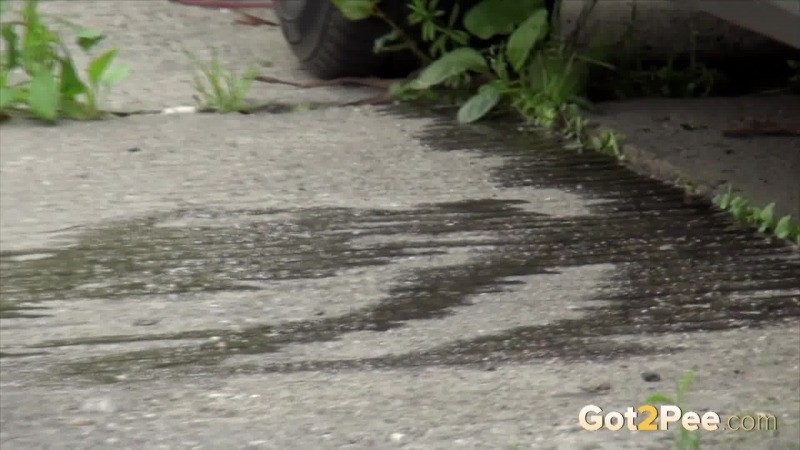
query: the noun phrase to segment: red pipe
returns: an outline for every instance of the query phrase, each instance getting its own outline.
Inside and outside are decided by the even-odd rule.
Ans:
[[[209,8],[242,9],[269,9],[274,7],[274,2],[271,0],[170,0],[170,1],[181,4],[186,5]]]

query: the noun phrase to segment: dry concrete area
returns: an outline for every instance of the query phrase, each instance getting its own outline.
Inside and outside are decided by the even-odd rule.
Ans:
[[[777,211],[800,219],[800,139],[796,135],[800,122],[800,96],[774,93],[727,98],[673,99],[643,99],[599,103],[588,117],[601,125],[614,129],[626,136],[628,160],[635,169],[668,182],[691,183],[703,194],[713,196],[732,184],[736,191],[760,207],[775,201]],[[632,49],[638,57],[660,60],[693,51],[698,58],[725,62],[736,70],[736,65],[727,61],[741,60],[740,69],[749,70],[747,65],[763,63],[765,58],[796,59],[800,52],[710,15],[682,7],[693,4],[655,0],[624,0],[597,3],[583,37],[619,37],[633,32]],[[753,128],[759,124],[794,130],[795,136],[771,137],[766,136],[724,137],[723,131]],[[572,31],[579,13],[587,2],[580,0],[565,0],[562,13],[565,32]],[[797,7],[786,4],[789,9]]]
[[[254,101],[284,105],[277,114],[159,114],[165,108],[193,104],[192,67],[182,49],[206,56],[216,49],[226,65],[242,68],[254,61],[269,75],[304,79],[276,28],[234,25],[232,12],[186,7],[163,1],[65,1],[42,1],[42,9],[107,32],[133,70],[131,78],[108,95],[109,108],[137,114],[99,122],[62,122],[54,127],[19,119],[0,125],[0,443],[3,450],[47,448],[282,449],[665,449],[673,445],[678,432],[584,431],[578,424],[579,410],[590,403],[612,412],[642,404],[653,392],[674,395],[677,381],[690,370],[697,375],[683,408],[723,416],[769,414],[778,420],[778,431],[701,432],[703,448],[796,449],[800,438],[800,259],[795,248],[739,228],[705,205],[684,204],[681,191],[634,174],[599,156],[568,153],[554,138],[501,123],[458,128],[429,112],[338,105],[374,94],[366,89],[327,88],[304,90],[261,83],[250,93]],[[786,140],[756,139],[727,148],[715,130],[723,120],[702,115],[693,105],[643,103],[604,106],[604,120],[628,133],[633,146],[672,158],[668,150],[680,147],[680,164],[697,163],[739,186],[743,167],[775,163]],[[790,174],[797,152],[764,174]],[[709,126],[692,131],[674,131],[675,122]],[[793,114],[790,101],[772,109],[775,114]]]
[[[597,104],[597,110],[588,116],[600,125],[616,130],[624,135],[629,163],[644,174],[680,184],[691,183],[703,194],[710,196],[725,191],[730,184],[736,192],[760,207],[775,202],[776,212],[782,215],[789,214],[796,219],[800,218],[800,139],[796,136],[774,136],[754,135],[742,137],[726,136],[724,132],[757,127],[759,123],[774,127],[797,128],[800,123],[800,97],[791,95],[765,95],[726,98],[676,99],[642,99]]]

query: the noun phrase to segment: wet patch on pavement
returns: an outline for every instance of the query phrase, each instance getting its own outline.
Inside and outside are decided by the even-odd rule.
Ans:
[[[516,289],[520,276],[556,274],[563,268],[613,263],[615,272],[582,307],[583,316],[540,325],[519,327],[406,354],[364,359],[266,364],[244,370],[283,371],[505,363],[546,357],[575,358],[611,358],[663,351],[628,338],[644,335],[751,327],[800,316],[800,258],[793,248],[738,226],[704,202],[687,197],[680,190],[634,174],[603,155],[568,152],[556,138],[518,130],[516,124],[496,124],[456,127],[444,119],[419,138],[435,150],[469,150],[508,161],[492,175],[499,186],[556,188],[588,198],[588,215],[563,217],[540,214],[524,200],[483,199],[423,205],[413,210],[364,210],[341,208],[245,211],[180,211],[102,228],[86,234],[76,245],[63,249],[1,254],[3,320],[28,314],[20,308],[37,307],[46,315],[47,301],[95,298],[134,302],[143,296],[172,297],[186,293],[264,289],[273,281],[334,277],[349,269],[390,265],[404,258],[441,255],[454,248],[468,248],[473,254],[465,263],[411,270],[390,285],[384,300],[334,317],[314,318],[236,330],[219,329],[53,341],[38,345],[35,350],[153,340],[206,339],[204,344],[119,353],[71,363],[67,372],[106,381],[147,377],[166,368],[181,373],[222,369],[217,365],[231,355],[276,352],[287,344],[334,341],[346,333],[362,331],[384,332],[416,320],[443,318],[471,305],[473,296]],[[162,226],[183,221],[186,226]],[[223,225],[235,218],[235,226]]]

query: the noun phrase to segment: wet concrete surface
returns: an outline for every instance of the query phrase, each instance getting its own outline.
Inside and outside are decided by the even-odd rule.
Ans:
[[[468,248],[474,256],[461,264],[413,270],[391,283],[386,299],[343,315],[246,328],[240,331],[213,329],[162,334],[114,335],[42,342],[27,351],[69,346],[132,342],[215,338],[194,347],[148,349],[73,362],[64,371],[106,381],[125,373],[158,374],[152,370],[219,363],[231,355],[277,352],[284,344],[335,341],[344,334],[363,331],[385,332],[416,320],[438,319],[453,313],[454,308],[468,308],[474,296],[505,291],[523,283],[515,277],[557,275],[566,268],[613,263],[615,271],[580,308],[584,317],[534,326],[524,326],[411,353],[353,360],[305,361],[261,366],[264,371],[355,369],[522,362],[537,358],[611,358],[670,351],[617,339],[657,333],[679,333],[759,326],[800,316],[800,255],[787,244],[742,228],[699,198],[687,198],[683,191],[637,175],[602,155],[567,152],[559,141],[535,131],[520,132],[514,123],[488,123],[464,130],[442,118],[418,137],[428,146],[439,151],[464,150],[504,157],[506,163],[492,172],[493,182],[508,188],[524,186],[572,191],[590,200],[588,214],[560,218],[523,209],[524,200],[479,199],[422,205],[412,210],[325,208],[289,210],[184,210],[96,228],[70,248],[2,252],[2,317],[7,319],[47,315],[47,301],[97,298],[131,302],[143,297],[175,298],[186,293],[270,289],[270,282],[335,277],[344,270],[389,264],[410,257],[433,257],[453,248]],[[235,228],[224,224],[236,217]]]
[[[252,115],[133,115],[110,121],[43,127],[23,121],[3,125],[0,154],[0,446],[4,448],[199,448],[472,449],[503,448],[662,449],[671,445],[675,433],[588,433],[577,426],[577,411],[589,402],[620,411],[655,392],[674,393],[674,383],[689,369],[698,374],[687,404],[696,410],[735,414],[763,411],[777,415],[781,432],[704,434],[703,444],[710,447],[795,449],[800,437],[800,334],[797,250],[734,224],[702,200],[627,171],[603,156],[570,153],[552,138],[505,122],[457,127],[433,113],[335,107],[335,103],[368,97],[368,91],[335,88],[301,91],[283,86],[259,85],[252,92],[259,101],[283,106]],[[51,1],[42,8],[107,32],[134,68],[131,79],[108,97],[111,108],[131,111],[192,104],[191,67],[179,48],[217,50],[232,68],[266,57],[271,75],[302,79],[277,29],[232,26],[233,16],[224,12],[181,7],[170,3]],[[643,372],[659,374],[661,381],[645,381]]]
[[[787,432],[758,438],[773,448],[789,448],[798,423],[791,413],[798,392],[789,387],[798,359],[792,343],[800,314],[800,255],[794,247],[736,224],[701,198],[687,197],[682,190],[636,174],[604,156],[567,150],[559,139],[504,121],[457,127],[446,115],[391,109],[378,114],[392,121],[426,120],[410,137],[431,153],[494,163],[486,168],[488,182],[510,195],[489,194],[392,208],[327,206],[240,208],[199,206],[94,223],[76,229],[66,243],[0,251],[3,393],[4,446],[30,449],[51,441],[37,429],[66,436],[63,442],[92,442],[101,449],[121,442],[203,448],[188,436],[203,436],[207,445],[279,448],[453,448],[503,448],[500,442],[550,449],[520,415],[533,414],[516,400],[558,383],[530,401],[560,411],[549,440],[589,448],[662,448],[666,441],[630,436],[597,436],[575,429],[573,414],[582,403],[636,386],[637,366],[665,375],[693,368],[710,381],[730,378],[724,395],[714,386],[698,393],[705,409],[719,408],[722,398],[729,414],[769,397],[768,411],[777,413]],[[235,438],[213,430],[230,427],[206,398],[228,398],[228,389],[251,391],[230,398],[270,398],[269,409],[254,402],[231,404],[224,415],[249,424]],[[478,386],[487,386],[490,416],[461,417],[462,401],[472,402]],[[350,408],[382,409],[377,397],[399,406],[381,413],[386,426],[363,421]],[[752,354],[733,349],[753,341],[766,375],[754,374]],[[408,389],[441,402],[437,413],[416,397],[396,397]],[[447,422],[442,414],[455,414],[446,431],[431,431],[424,423]],[[748,448],[755,442],[711,437],[710,441]],[[646,381],[626,402],[640,401],[653,386]],[[306,402],[335,397],[322,413]],[[305,425],[309,413],[317,424],[338,421],[333,428]],[[43,412],[36,405],[47,397],[54,412]],[[501,432],[470,428],[485,421]],[[560,197],[562,209],[547,206],[549,197]],[[171,432],[151,420],[165,415]],[[414,416],[424,421],[393,425]],[[779,377],[771,366],[790,370]],[[512,420],[500,411],[517,410]]]
[[[598,124],[616,130],[625,136],[625,152],[632,167],[649,176],[655,176],[667,182],[691,183],[700,192],[710,197],[725,190],[729,184],[734,187],[736,192],[761,208],[774,201],[777,214],[789,214],[796,219],[800,216],[800,139],[792,136],[756,136],[737,138],[723,136],[724,130],[750,127],[754,123],[771,123],[777,126],[791,127],[800,120],[800,95],[757,95],[721,98],[677,99],[645,99],[600,103],[588,116]]]

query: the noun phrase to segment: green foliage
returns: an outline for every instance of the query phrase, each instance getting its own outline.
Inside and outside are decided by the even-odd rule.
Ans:
[[[645,399],[645,403],[652,404],[669,404],[678,406],[682,410],[686,410],[685,404],[686,398],[695,378],[695,374],[691,371],[687,371],[678,383],[675,398],[661,393],[655,393],[649,396]],[[679,450],[696,450],[700,448],[700,436],[698,432],[691,432],[680,426],[680,432],[676,440],[674,449]]]
[[[469,123],[480,119],[502,104],[510,106],[537,125],[560,129],[581,143],[622,159],[621,136],[609,131],[590,136],[588,122],[579,116],[580,106],[588,103],[582,96],[585,86],[589,65],[610,66],[576,51],[571,43],[549,35],[552,29],[543,0],[482,0],[467,10],[462,22],[463,29],[457,29],[459,13],[458,7],[448,12],[441,10],[439,0],[409,0],[409,24],[417,26],[421,31],[420,41],[428,46],[420,59],[429,63],[414,81],[395,85],[391,94],[404,99],[431,98],[438,87],[468,87],[475,93],[460,106],[457,117],[460,123]],[[417,40],[410,37],[381,11],[377,2],[337,0],[336,4],[348,17],[361,18],[373,16],[384,20],[391,26],[391,32],[375,41],[375,51],[411,50],[418,54],[422,52],[416,45]],[[580,17],[579,30],[586,21],[597,0],[586,2]],[[480,46],[469,46],[476,41]]]
[[[201,61],[190,53],[186,52],[187,56],[191,59],[195,67],[193,78],[195,88],[199,95],[203,107],[212,110],[225,113],[246,110],[246,97],[254,80],[258,75],[258,66],[252,65],[242,74],[237,74],[223,67],[217,52],[213,52],[211,61]]]
[[[543,0],[483,0],[468,11],[464,18],[464,27],[473,35],[481,39],[488,39],[498,35],[507,35],[513,32],[516,27],[530,16],[545,9]]]
[[[478,93],[473,96],[462,105],[458,112],[457,118],[460,123],[471,123],[483,117],[499,103],[502,97],[502,92],[498,83],[488,83],[483,85],[479,88]]]
[[[380,0],[332,0],[336,7],[340,9],[343,15],[350,20],[362,20],[371,17],[375,12],[377,5]]]
[[[0,31],[3,41],[4,52],[0,57],[0,113],[22,112],[52,123],[62,116],[77,119],[96,119],[104,115],[100,107],[101,96],[108,89],[124,80],[130,72],[127,66],[114,64],[117,54],[117,49],[109,50],[91,61],[86,68],[87,82],[83,81],[77,71],[71,54],[59,35],[47,26],[38,12],[36,0],[27,0],[20,14],[20,20],[3,21]],[[104,40],[105,36],[99,32],[81,27],[61,19],[55,19],[75,31],[76,43],[81,50],[88,53]],[[6,0],[0,0],[0,14],[6,14]]]
[[[564,123],[566,114],[575,110],[572,105],[583,100],[577,95],[582,89],[584,72],[582,59],[570,52],[564,43],[546,40],[549,29],[548,14],[541,1],[513,2],[502,0],[484,0],[468,11],[464,19],[464,27],[476,38],[484,38],[502,35],[506,38],[503,42],[482,50],[466,47],[459,48],[441,56],[432,63],[411,86],[420,89],[428,89],[451,82],[457,77],[477,73],[486,89],[478,88],[478,92],[463,105],[458,117],[461,122],[471,122],[479,119],[505,100],[527,117],[531,118],[539,125],[550,127]]]
[[[434,58],[438,57],[455,48],[466,46],[469,40],[469,36],[467,32],[456,28],[460,10],[457,4],[451,10],[446,23],[440,23],[440,18],[447,14],[439,8],[439,0],[413,0],[409,3],[410,13],[408,19],[410,24],[420,26],[422,42],[429,43],[429,55]]]
[[[29,84],[28,97],[28,103],[31,110],[37,117],[50,121],[54,121],[57,117],[59,106],[59,95],[57,82],[55,76],[52,72],[46,70],[42,70],[34,74]]]
[[[506,53],[509,61],[515,71],[520,72],[527,61],[535,45],[543,40],[548,32],[547,11],[542,8],[533,14],[514,31],[509,37]]]
[[[598,134],[590,138],[589,147],[599,152],[607,154],[616,158],[619,160],[624,160],[624,155],[622,152],[622,142],[624,137],[620,134],[611,130],[603,130]]]
[[[720,72],[709,68],[701,62],[696,62],[687,67],[680,67],[676,65],[674,56],[664,66],[630,71],[628,75],[634,93],[646,96],[654,96],[684,98],[703,97],[710,95],[722,76]]]
[[[744,198],[735,194],[732,186],[728,185],[727,190],[714,198],[714,203],[721,209],[730,212],[733,217],[738,221],[746,223],[758,228],[759,233],[770,233],[780,239],[787,239],[794,242],[800,247],[800,224],[794,224],[790,215],[777,218],[774,212],[775,204],[771,203],[764,208],[760,208],[752,205]]]
[[[691,35],[690,46],[686,51],[676,52],[670,56],[665,64],[659,65],[650,64],[645,65],[639,56],[632,53],[630,43],[637,41],[632,26],[623,38],[622,47],[628,47],[623,50],[631,53],[626,57],[622,57],[623,65],[620,69],[607,74],[611,78],[600,83],[614,86],[611,90],[617,98],[625,98],[633,96],[687,98],[703,97],[711,95],[725,80],[723,73],[710,67],[698,59],[696,38],[698,33],[693,31]],[[635,20],[635,12],[631,19],[631,25]]]
[[[487,69],[487,63],[483,55],[478,51],[469,47],[463,47],[452,51],[442,56],[427,67],[412,84],[412,87],[419,89],[427,89],[468,72],[485,72]]]

